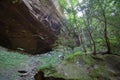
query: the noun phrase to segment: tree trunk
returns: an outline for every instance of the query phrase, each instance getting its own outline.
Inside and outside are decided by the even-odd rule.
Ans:
[[[105,8],[101,5],[104,3],[100,2],[100,0],[98,0],[101,8],[103,18],[104,24],[104,36],[106,44],[107,49],[107,53],[111,53],[111,49],[109,40],[107,30],[107,21],[105,12]]]
[[[93,45],[93,55],[96,55],[96,44],[94,39],[93,38],[92,34],[89,27],[89,30],[88,27],[90,24],[89,19],[87,19],[87,24],[85,20],[84,21],[85,24],[87,28],[87,30],[92,41]]]
[[[104,36],[107,48],[107,53],[111,53],[111,51],[109,39],[107,33],[107,21],[106,16],[104,12],[103,10],[103,12],[104,24]]]
[[[96,55],[96,43],[95,42],[89,29],[87,29],[90,37],[93,43],[93,54]]]

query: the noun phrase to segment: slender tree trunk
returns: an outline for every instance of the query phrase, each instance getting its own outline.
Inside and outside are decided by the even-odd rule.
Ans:
[[[90,24],[89,19],[87,19],[87,24],[85,20],[84,21],[85,24],[87,28],[88,33],[90,37],[93,44],[93,55],[96,55],[96,44],[91,32],[89,27],[88,27]],[[88,30],[88,28],[89,28],[89,29]]]
[[[86,48],[84,44],[82,31],[81,26],[79,31],[78,26],[78,25],[76,21],[76,17],[74,13],[73,12],[75,25],[77,28],[78,33],[79,32],[78,36],[79,34],[78,39],[78,41],[76,43],[78,42],[82,44],[82,47],[85,53],[87,52]],[[72,8],[74,11],[73,7]]]
[[[83,47],[84,52],[86,53],[87,51],[83,41],[83,35],[82,37],[83,33],[82,35],[82,29],[80,29],[81,31],[80,37],[80,41]]]
[[[88,34],[89,45],[91,46],[93,41],[92,41],[90,36]],[[92,47],[90,47],[90,50],[93,51]]]
[[[93,54],[96,55],[96,43],[95,42],[89,29],[87,29],[90,37],[93,43]]]
[[[104,21],[104,36],[106,44],[107,49],[107,53],[111,53],[111,49],[109,40],[108,35],[107,31],[108,33],[107,28],[107,20],[105,12],[105,7],[102,6],[103,2],[102,2],[99,0],[98,1],[101,8],[102,14]]]
[[[103,12],[104,24],[104,36],[107,48],[107,53],[111,53],[111,49],[109,40],[107,30],[107,21],[105,13]]]

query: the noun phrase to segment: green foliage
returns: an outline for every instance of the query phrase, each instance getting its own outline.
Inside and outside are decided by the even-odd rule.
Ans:
[[[96,79],[100,78],[104,80],[110,79],[109,78],[108,74],[107,76],[108,72],[107,74],[104,66],[100,66],[96,68],[95,68],[92,73],[91,75],[90,73],[90,75],[93,80],[98,80]]]
[[[94,49],[93,48],[96,47],[97,52],[102,51],[107,51],[107,47],[108,48],[105,36],[107,36],[108,40],[109,43],[110,41],[110,46],[112,50],[111,49],[112,53],[114,53],[119,52],[118,48],[120,44],[119,42],[120,38],[117,36],[120,35],[119,28],[120,28],[119,24],[120,26],[120,15],[119,10],[120,12],[120,7],[118,7],[120,2],[119,0],[85,0],[80,2],[79,0],[58,0],[61,6],[66,18],[66,22],[68,22],[63,24],[65,24],[64,29],[65,32],[59,38],[60,38],[63,40],[63,44],[61,45],[65,45],[68,46],[68,44],[73,45],[75,45],[72,47],[76,47],[77,42],[80,42],[80,45],[78,45],[83,47],[80,47],[87,50],[91,50],[91,53]],[[78,36],[80,40],[76,40],[76,35]],[[86,46],[91,45],[92,48],[91,48]],[[66,34],[68,38],[67,39],[65,38]],[[105,29],[105,24],[106,26],[106,32]],[[106,25],[105,23],[106,20]],[[59,40],[58,38],[58,40],[59,43]],[[104,16],[105,14],[105,18]],[[88,47],[89,49],[87,49]]]
[[[15,80],[15,78],[17,78],[19,74],[17,72],[18,70],[26,67],[28,65],[25,63],[28,63],[29,57],[27,55],[23,55],[18,52],[9,51],[5,50],[0,47],[0,80],[7,80],[9,77],[9,80]]]
[[[55,43],[54,46],[53,50],[58,49],[60,49],[63,50],[61,49],[66,50],[68,48],[69,48],[73,49],[74,45],[74,42],[72,38],[70,36],[66,41],[65,37],[61,36],[58,36],[58,38]]]
[[[54,66],[55,66],[55,65],[58,61],[58,59],[47,57],[45,58],[43,58],[41,59],[42,65],[41,64],[39,69],[41,70],[50,69]]]
[[[0,64],[3,64],[0,66],[6,67],[7,64],[10,68],[11,67],[19,66],[19,63],[26,61],[27,58],[28,60],[28,57],[24,55],[19,54],[21,53],[15,52],[9,52],[1,50],[0,51]],[[6,66],[3,66],[4,65]]]
[[[67,78],[70,77],[68,78],[73,78],[73,77],[75,78],[70,80],[76,80],[76,78],[79,80],[83,80],[81,79],[88,80],[96,80],[100,79],[105,80],[109,79],[110,76],[108,70],[109,70],[107,66],[106,68],[106,64],[105,57],[103,56],[92,56],[89,54],[86,55],[79,52],[75,52],[77,53],[73,53],[67,56],[66,58],[62,63],[58,64],[59,65],[55,67],[58,69],[55,69],[59,72],[60,71],[67,74],[66,76],[65,74],[63,75]]]
[[[66,60],[70,61],[71,60],[72,60],[77,57],[81,57],[79,56],[84,55],[79,51],[77,51],[77,52],[69,54],[66,58]]]

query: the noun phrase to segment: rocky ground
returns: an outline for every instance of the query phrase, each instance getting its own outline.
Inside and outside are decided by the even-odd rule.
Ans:
[[[34,76],[37,72],[37,69],[40,65],[40,61],[38,60],[35,59],[37,58],[31,58],[31,60],[29,60],[28,65],[25,69],[24,67],[23,69],[18,71],[19,75],[20,74],[18,78],[15,80],[27,80],[25,79],[30,80],[34,80]]]
[[[51,55],[51,53],[48,53],[40,55],[36,55],[32,56],[33,55],[28,55],[20,54],[20,53],[15,51],[11,51],[7,49],[0,47],[0,80],[34,80],[34,75],[39,71],[40,67],[43,69],[48,67],[52,64],[56,64],[58,61],[57,57],[55,57],[59,55],[57,54],[58,55],[54,55],[54,57]],[[54,58],[54,60],[52,59]]]
[[[6,50],[8,49],[0,48],[0,80],[34,80],[34,75],[36,74],[37,70],[37,69],[40,65],[40,61],[38,60],[37,56],[32,56],[22,55],[16,52],[10,51]]]
[[[100,55],[96,56],[86,55],[75,53],[73,55],[69,55],[63,58],[63,54],[54,52],[56,54],[50,53],[51,52],[41,55],[37,55],[33,56],[20,54],[17,52],[9,51],[6,49],[0,47],[0,80],[34,80],[34,75],[40,70],[41,70],[45,73],[44,77],[48,80],[52,77],[53,79],[53,76],[58,78],[54,78],[53,80],[55,79],[59,79],[60,76],[66,79],[75,80],[75,79],[80,80],[120,80],[120,56],[116,55]],[[39,73],[38,76],[40,76]],[[62,79],[60,78],[62,80],[64,79]]]

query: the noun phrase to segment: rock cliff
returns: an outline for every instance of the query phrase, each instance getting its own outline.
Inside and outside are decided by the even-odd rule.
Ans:
[[[38,54],[44,53],[51,50],[54,43],[56,39],[56,36],[61,33],[60,32],[62,16],[61,14],[56,7],[52,0],[0,0],[0,44],[1,46],[9,48],[9,49],[20,50],[33,54],[39,53]]]

